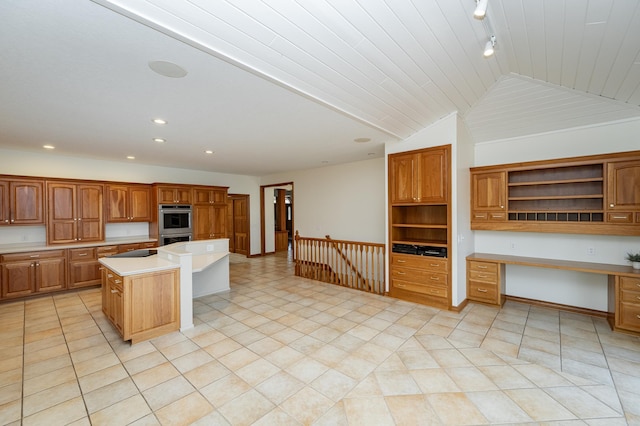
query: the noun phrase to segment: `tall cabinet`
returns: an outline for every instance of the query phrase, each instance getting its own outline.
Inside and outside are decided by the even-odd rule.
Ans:
[[[446,309],[451,308],[451,263],[450,259],[451,239],[451,189],[450,182],[451,146],[442,146],[389,155],[388,173],[389,177],[389,219],[390,275],[389,295],[395,297]]]

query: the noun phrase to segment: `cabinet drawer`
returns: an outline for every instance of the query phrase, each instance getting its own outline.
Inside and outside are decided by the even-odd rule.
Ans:
[[[640,305],[640,292],[630,291],[620,291],[621,295],[620,298],[621,302],[625,303],[638,304],[639,307]]]
[[[392,286],[398,289],[427,295],[440,298],[448,298],[448,289],[439,285],[435,285],[419,284],[414,282],[410,282],[399,279],[392,279]]]
[[[71,261],[82,260],[93,260],[97,259],[96,252],[96,248],[80,248],[78,249],[69,249],[69,258]]]
[[[625,277],[623,276],[621,277],[620,278],[620,289],[624,291],[636,291],[640,292],[640,278]]]
[[[607,213],[607,222],[612,223],[633,223],[633,216],[634,216],[632,212],[611,212]]]
[[[475,271],[495,274],[498,270],[498,264],[494,263],[477,261],[469,261],[469,271]]]
[[[498,290],[497,285],[493,284],[489,284],[485,282],[481,282],[470,280],[468,290],[468,297],[473,300],[478,300],[487,302],[492,303],[498,303]]]
[[[619,316],[621,328],[628,328],[640,331],[640,304],[633,304],[621,303]]]
[[[97,257],[104,257],[116,254],[118,253],[118,246],[102,246],[97,248]]]
[[[392,279],[396,279],[417,284],[423,284],[443,286],[447,286],[447,281],[448,275],[446,274],[431,272],[431,271],[400,267],[394,266],[391,271],[391,275]]]
[[[422,256],[404,255],[392,254],[391,261],[391,265],[396,266],[425,269],[432,271],[440,272],[446,274],[448,271],[448,261],[446,258],[428,257]]]
[[[472,221],[506,221],[507,216],[505,212],[478,212],[472,212]]]
[[[47,250],[49,251],[31,252],[24,253],[6,254],[1,256],[1,260],[4,262],[19,261],[30,260],[34,260],[46,258],[54,258],[65,257],[65,250]]]
[[[122,244],[118,246],[118,252],[120,253],[127,252],[140,249],[141,245],[138,243],[132,243],[130,244]]]
[[[498,280],[496,273],[481,271],[471,270],[469,272],[469,277],[471,280],[480,281],[496,285]]]

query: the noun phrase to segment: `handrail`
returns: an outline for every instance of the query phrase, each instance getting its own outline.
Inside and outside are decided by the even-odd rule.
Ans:
[[[327,235],[325,239],[309,237],[302,237],[297,230],[294,237],[295,245],[295,275],[377,294],[385,294],[385,244],[332,239]]]

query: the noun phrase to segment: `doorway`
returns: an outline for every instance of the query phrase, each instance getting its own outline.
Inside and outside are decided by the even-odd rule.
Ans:
[[[294,250],[292,246],[294,224],[294,211],[293,182],[288,182],[279,184],[265,185],[261,186],[261,254],[270,254],[280,251]]]
[[[248,257],[250,253],[249,251],[250,245],[249,204],[249,195],[245,194],[229,194],[227,198],[227,216],[228,232],[227,237],[229,240],[229,250],[230,252],[244,255]]]

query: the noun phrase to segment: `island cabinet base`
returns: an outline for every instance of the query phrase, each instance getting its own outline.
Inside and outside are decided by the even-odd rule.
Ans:
[[[121,276],[108,268],[104,268],[102,285],[103,311],[126,342],[130,340],[132,344],[157,337],[179,329],[180,321],[180,300],[179,269],[173,269],[125,276]]]

